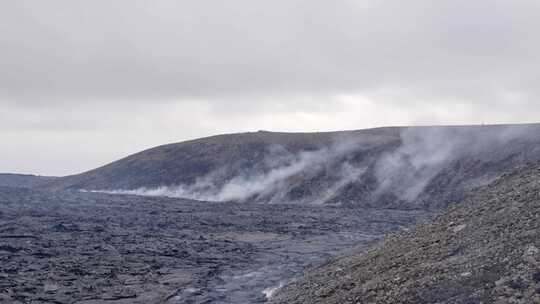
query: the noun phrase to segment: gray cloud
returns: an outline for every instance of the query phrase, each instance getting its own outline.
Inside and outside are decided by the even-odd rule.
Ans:
[[[40,166],[44,173],[72,172],[111,160],[119,149],[106,145],[122,137],[129,151],[159,143],[224,132],[263,129],[304,131],[367,127],[389,124],[430,123],[528,122],[540,120],[540,79],[539,2],[532,0],[427,1],[365,0],[325,1],[321,0],[229,1],[116,0],[112,1],[47,0],[0,1],[0,130],[4,138],[19,138],[15,141],[0,143],[0,148],[16,145],[21,149],[38,148],[37,142],[28,143],[39,134],[40,139],[63,137],[67,146],[75,144],[82,133],[104,152],[98,160],[60,171]],[[0,170],[19,170],[9,165],[18,155],[8,155],[0,163]],[[137,130],[141,136],[129,136],[130,130]],[[28,137],[14,136],[24,131],[31,133]]]
[[[536,1],[453,1],[447,2],[419,1],[349,0],[336,2],[317,0],[260,1],[236,0],[224,2],[208,1],[124,1],[79,1],[55,0],[45,1],[4,1],[1,6],[3,25],[0,31],[2,54],[0,61],[3,72],[0,77],[3,98],[22,100],[78,100],[82,97],[94,99],[146,99],[165,100],[193,97],[210,97],[337,93],[390,88],[414,89],[419,93],[480,97],[497,93],[493,89],[529,93],[538,74],[540,44],[536,38],[540,22],[538,15],[540,4]]]

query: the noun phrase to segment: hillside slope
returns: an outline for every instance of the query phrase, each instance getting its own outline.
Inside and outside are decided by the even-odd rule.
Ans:
[[[260,132],[217,136],[157,147],[130,156],[105,166],[81,174],[58,179],[47,186],[52,189],[77,189],[109,191],[120,193],[162,195],[212,201],[321,203],[340,203],[393,208],[422,208],[436,204],[442,205],[459,200],[467,189],[486,184],[502,174],[530,162],[540,161],[540,124],[531,125],[387,128],[353,131],[317,133],[284,133]]]
[[[315,303],[334,304],[351,303],[464,303],[540,303],[540,166],[504,176],[495,182],[472,193],[464,202],[438,217],[431,223],[423,224],[413,231],[388,237],[376,247],[364,253],[338,259],[308,273],[306,277],[280,290],[271,303]]]
[[[262,131],[250,133],[231,134],[215,136],[155,147],[132,155],[107,165],[84,173],[63,178],[50,186],[65,189],[133,189],[143,187],[149,187],[168,186],[193,183],[199,178],[209,174],[221,167],[228,166],[228,175],[240,174],[242,170],[251,169],[263,162],[265,157],[273,153],[277,154],[286,152],[294,154],[304,151],[314,151],[330,146],[337,140],[344,138],[370,138],[381,143],[396,142],[399,138],[399,130],[394,128],[359,131],[330,132],[314,133],[278,133]],[[286,149],[280,152],[279,148]]]
[[[200,184],[201,179],[210,179],[215,188],[221,188],[230,181],[240,177],[264,175],[273,169],[288,167],[297,160],[300,154],[307,152],[314,152],[314,156],[320,156],[316,154],[342,142],[363,141],[362,147],[367,149],[383,147],[387,145],[398,146],[400,128],[385,128],[368,130],[336,132],[308,133],[278,133],[262,131],[251,133],[221,135],[184,142],[165,145],[140,152],[102,167],[80,174],[62,178],[48,185],[48,188],[57,190],[74,189],[101,190],[134,189],[145,188],[150,189],[165,186],[191,185]],[[302,176],[303,167],[285,176],[289,178],[306,179]],[[187,197],[205,200],[213,197],[199,197],[193,192]],[[217,189],[202,189],[197,192],[211,192]],[[297,196],[303,195],[297,192]]]
[[[23,174],[0,173],[0,187],[8,187],[27,188],[31,188],[40,186],[44,184],[50,183],[56,179],[55,177],[42,176]]]

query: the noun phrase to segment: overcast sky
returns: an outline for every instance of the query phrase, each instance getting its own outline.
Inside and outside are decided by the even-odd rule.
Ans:
[[[444,1],[394,0],[229,0],[225,1],[207,0],[85,0],[2,0],[0,7],[0,172],[21,172],[51,175],[63,175],[84,171],[152,146],[220,133],[266,130],[283,131],[318,131],[367,128],[387,125],[509,123],[540,121],[540,0],[448,0]]]

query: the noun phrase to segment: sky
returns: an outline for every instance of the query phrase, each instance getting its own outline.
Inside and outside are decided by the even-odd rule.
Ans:
[[[147,0],[4,0],[0,5],[0,172],[31,173],[45,175],[66,175],[85,171],[153,146],[216,134],[262,130],[281,131],[326,131],[398,125],[509,123],[540,122],[540,0],[478,0],[474,1],[392,0],[227,0]]]

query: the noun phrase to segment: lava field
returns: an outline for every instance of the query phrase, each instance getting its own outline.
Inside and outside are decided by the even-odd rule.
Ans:
[[[180,199],[74,192],[54,192],[0,187],[0,302],[5,303],[264,303],[275,288],[301,276],[305,269],[321,264],[329,258],[366,245],[392,231],[403,229],[431,215],[422,211],[413,211],[357,209],[343,206],[316,206],[285,204],[251,204],[203,202]]]

